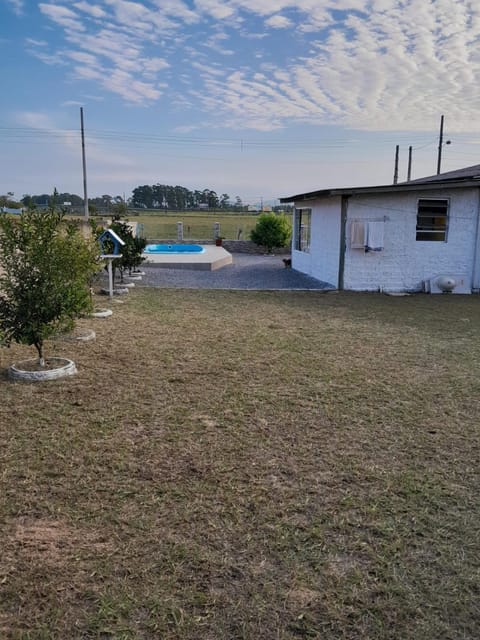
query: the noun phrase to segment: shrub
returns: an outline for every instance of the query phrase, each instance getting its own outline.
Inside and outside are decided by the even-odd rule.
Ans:
[[[255,244],[265,247],[268,253],[272,252],[273,248],[279,248],[287,246],[290,240],[292,232],[291,224],[288,218],[283,214],[278,215],[274,213],[264,213],[259,216],[256,226],[251,232],[250,237]]]
[[[122,281],[125,270],[130,273],[135,269],[139,267],[145,259],[142,254],[147,243],[145,239],[133,235],[131,227],[125,222],[115,218],[110,227],[125,243],[121,250],[122,257],[113,261],[113,269],[118,268],[120,272]]]

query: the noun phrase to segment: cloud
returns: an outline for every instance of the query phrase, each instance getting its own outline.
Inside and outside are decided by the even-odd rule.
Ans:
[[[23,111],[15,114],[15,119],[17,124],[37,129],[50,130],[55,128],[52,120],[50,116],[42,112]]]
[[[19,16],[22,15],[24,8],[24,4],[23,0],[7,0],[7,2],[11,7],[14,13]]]
[[[26,44],[35,47],[44,47],[48,46],[48,42],[44,40],[38,40],[30,38],[26,38],[25,40]]]
[[[477,119],[477,88],[480,81],[480,5],[456,0],[199,0],[152,0],[146,1],[110,0],[58,0],[39,4],[40,10],[63,36],[53,48],[42,40],[28,39],[31,53],[48,64],[69,65],[76,79],[88,81],[130,103],[148,106],[160,100],[168,83],[170,104],[195,105],[196,110],[211,115],[213,125],[268,130],[299,123],[336,125],[369,130],[430,127],[445,112],[459,130],[468,130]],[[278,47],[279,38],[288,35],[295,39],[295,46]],[[228,56],[228,63],[219,66],[220,56]],[[19,6],[19,0],[9,0],[11,5]],[[250,39],[258,40],[252,50]],[[181,70],[175,67],[182,60]]]
[[[58,5],[40,3],[39,5],[40,11],[46,15],[59,25],[69,30],[78,31],[84,31],[85,29],[79,17],[76,13],[65,7]]]
[[[68,57],[76,61],[88,66],[95,66],[99,63],[97,57],[89,53],[78,51],[71,51],[67,53]]]
[[[180,19],[188,24],[192,24],[198,22],[200,18],[199,14],[189,8],[185,3],[180,0],[155,0],[155,3],[162,12],[171,17]]]
[[[270,27],[277,29],[281,29],[288,28],[292,26],[292,21],[286,17],[281,15],[275,15],[265,20],[265,26]]]
[[[234,7],[229,2],[225,2],[221,0],[196,0],[195,4],[202,14],[204,13],[218,20],[225,20],[234,16],[236,12]]]
[[[102,85],[106,88],[124,97],[129,102],[137,104],[141,104],[145,101],[156,101],[160,96],[162,92],[152,84],[138,80],[131,74],[117,68],[113,73],[107,76],[102,78]]]
[[[101,7],[97,5],[93,5],[87,2],[84,1],[80,2],[74,3],[74,7],[81,11],[85,12],[95,18],[104,18],[108,15]]]
[[[270,75],[261,82],[255,72],[233,72],[226,80],[228,87],[212,78],[208,81],[206,95],[196,97],[218,118],[220,113],[229,126],[274,129],[294,122],[316,124],[339,124],[347,127],[373,130],[410,129],[429,129],[440,113],[448,113],[451,129],[468,130],[477,118],[476,88],[480,80],[480,60],[476,43],[480,37],[479,9],[448,0],[420,4],[414,0],[405,0],[401,9],[398,2],[379,1],[375,4],[383,10],[368,13],[346,14],[329,25],[326,40],[315,43],[309,54],[293,60],[285,66],[274,65]],[[259,2],[249,0],[248,4],[260,10]],[[266,2],[260,7],[265,12],[273,6]],[[364,5],[357,3],[359,10]]]

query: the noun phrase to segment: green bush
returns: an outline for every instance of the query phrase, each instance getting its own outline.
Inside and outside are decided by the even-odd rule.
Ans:
[[[278,215],[274,213],[264,213],[259,216],[256,226],[251,232],[250,237],[255,244],[265,247],[268,253],[271,253],[274,248],[281,248],[287,246],[291,238],[292,229],[290,220],[283,214]]]

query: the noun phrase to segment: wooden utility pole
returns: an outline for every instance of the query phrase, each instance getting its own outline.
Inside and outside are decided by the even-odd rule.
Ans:
[[[438,150],[437,165],[437,175],[440,174],[441,170],[441,159],[442,153],[443,137],[444,119],[444,115],[441,115],[440,125],[439,140]]]
[[[398,180],[398,174],[399,154],[399,145],[396,145],[395,159],[394,172],[393,180],[393,184],[397,184]]]
[[[87,189],[86,166],[85,145],[84,132],[84,128],[83,107],[80,107],[81,133],[82,153],[83,175],[84,204],[84,217],[88,222],[89,216],[88,202]]]
[[[407,179],[407,181],[408,183],[411,179],[412,158],[412,146],[409,146],[408,159]]]
[[[444,117],[442,114],[440,124],[439,143],[438,148],[437,171],[437,175],[441,173],[441,169],[442,151],[443,144],[451,144],[451,140],[448,140],[444,143],[443,140]]]

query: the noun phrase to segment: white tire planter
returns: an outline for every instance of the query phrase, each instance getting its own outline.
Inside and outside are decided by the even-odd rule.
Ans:
[[[115,283],[115,287],[120,288],[133,288],[135,287],[135,283],[133,282],[118,282],[120,283]]]
[[[124,276],[124,279],[130,281],[140,281],[142,280],[142,276],[140,275],[131,275],[127,276]]]
[[[113,295],[121,295],[128,294],[129,290],[128,288],[114,288],[113,291]],[[110,290],[106,288],[102,288],[104,289],[101,289],[101,293],[105,295],[110,295]]]
[[[96,318],[105,318],[111,316],[114,312],[110,309],[103,308],[100,308],[96,309],[92,312],[91,317]]]
[[[83,331],[82,331],[77,334],[72,336],[72,339],[77,341],[84,342],[95,341],[96,339],[96,334],[94,330],[88,329]]]
[[[96,340],[96,332],[90,329],[84,329],[86,330],[81,330],[74,333],[63,335],[56,338],[57,340],[72,341],[87,342]]]
[[[51,368],[40,370],[32,370],[31,367],[38,361],[34,360],[26,360],[10,366],[8,372],[10,379],[19,381],[32,382],[39,382],[57,379],[77,374],[77,370],[74,362],[66,358],[58,357],[51,357],[46,359]],[[53,364],[57,365],[52,368]]]

